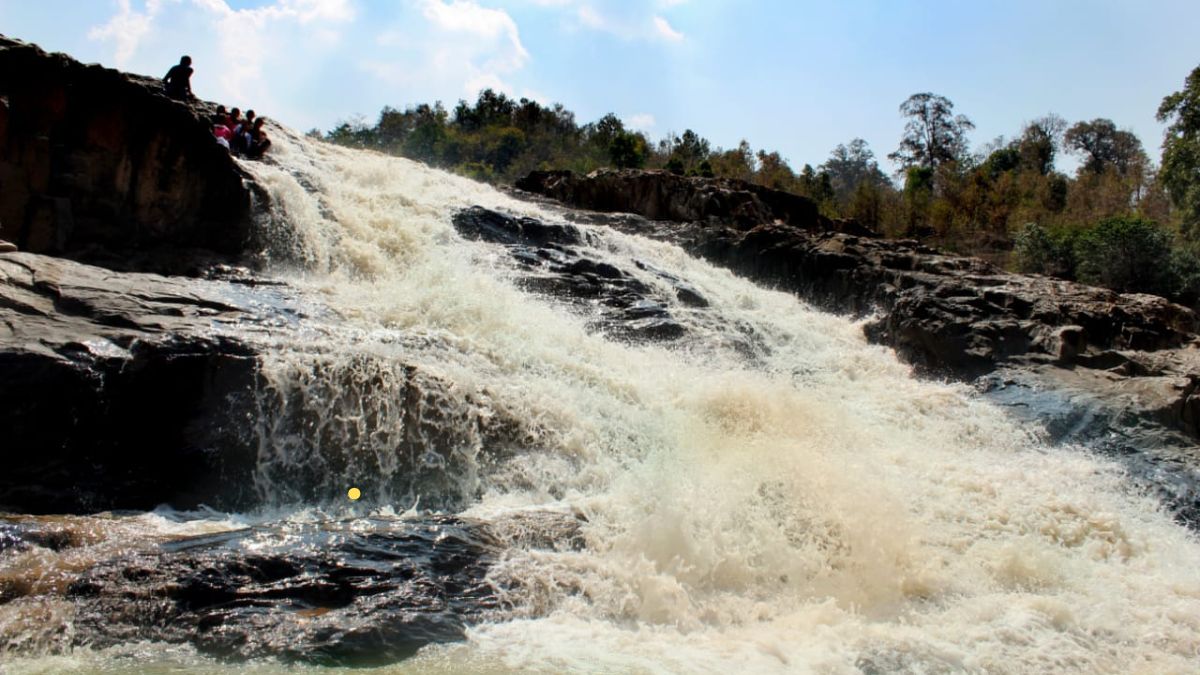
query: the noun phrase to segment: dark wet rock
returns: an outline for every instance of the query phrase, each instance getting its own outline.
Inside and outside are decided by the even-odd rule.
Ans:
[[[80,63],[63,54],[48,54],[34,46],[0,36],[0,167],[0,235],[26,251],[62,255],[118,269],[196,273],[213,260],[237,260],[254,247],[253,212],[266,197],[213,138],[209,121],[215,109],[206,103],[183,104],[165,97],[159,80]]]
[[[574,226],[542,222],[532,218],[511,216],[476,206],[454,214],[453,223],[464,237],[505,245],[511,256],[524,270],[520,282],[525,288],[586,305],[600,315],[590,326],[594,330],[622,338],[637,340],[670,341],[683,337],[688,331],[672,314],[668,298],[644,281],[632,270],[623,270],[609,262],[595,259],[596,253],[585,248],[590,243],[584,233]],[[694,307],[707,305],[697,290],[672,277],[639,265],[642,271],[649,271],[674,286],[682,304]]]
[[[626,231],[672,241],[697,254],[760,282],[793,290],[823,308],[862,315],[879,312],[883,315],[867,327],[869,338],[896,348],[902,357],[929,372],[974,377],[1014,358],[1033,355],[1073,363],[1105,350],[1153,350],[1177,348],[1193,341],[1200,323],[1193,311],[1155,296],[1125,294],[1040,276],[1009,274],[978,259],[945,255],[911,240],[886,240],[835,231],[808,200],[792,194],[780,209],[650,208],[655,199],[685,204],[728,188],[726,181],[629,170],[580,176],[566,172],[534,172],[517,187],[560,200],[573,207],[640,214],[646,218],[584,218]],[[661,217],[683,222],[654,222]]]
[[[1053,364],[1035,364],[1018,367],[1005,367],[975,382],[983,396],[1008,410],[1016,418],[1044,428],[1047,441],[1082,445],[1118,461],[1128,468],[1131,478],[1158,496],[1177,519],[1193,528],[1200,528],[1200,450],[1195,441],[1195,431],[1174,417],[1193,400],[1194,379],[1163,373],[1132,378],[1113,372],[1083,368],[1064,369]]]
[[[266,526],[180,540],[159,548],[98,563],[72,584],[67,595],[75,604],[75,642],[100,647],[143,640],[191,644],[207,655],[238,660],[267,657],[332,666],[379,666],[409,657],[425,644],[461,640],[466,627],[503,607],[495,589],[486,580],[486,572],[499,551],[499,542],[482,523],[449,517],[430,517],[417,520],[371,520]]]
[[[221,332],[220,326],[236,326],[245,333],[264,333],[295,318],[284,306],[272,313],[228,285],[139,274],[116,274],[103,269],[27,253],[0,254],[0,418],[6,438],[0,449],[0,507],[35,513],[113,508],[149,508],[172,499],[193,504],[199,495],[212,493],[232,473],[246,476],[254,456],[239,455],[228,439],[239,434],[257,369],[256,350],[244,340]]]

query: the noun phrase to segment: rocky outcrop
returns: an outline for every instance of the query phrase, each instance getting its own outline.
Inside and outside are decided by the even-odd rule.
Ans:
[[[233,441],[244,431],[239,422],[254,390],[257,351],[246,338],[234,337],[233,328],[243,335],[269,332],[273,323],[290,320],[282,298],[277,312],[263,312],[228,284],[145,274],[119,274],[65,260],[25,253],[0,254],[0,366],[5,378],[0,390],[0,425],[7,441],[0,447],[0,509],[35,513],[75,512],[113,508],[151,508],[164,502],[190,506],[222,494],[232,503],[244,502],[250,487],[246,482],[255,461],[246,444]]]
[[[252,244],[252,212],[261,196],[233,158],[213,140],[209,120],[213,110],[206,103],[184,104],[165,97],[158,80],[130,75],[96,65],[84,65],[62,54],[48,54],[34,46],[0,37],[0,210],[0,236],[27,251],[62,255],[118,268],[193,273],[212,260],[237,260]]]
[[[1030,357],[1064,365],[1115,367],[1124,361],[1118,351],[1178,348],[1194,340],[1198,317],[1190,310],[1155,296],[1123,294],[1046,277],[1007,273],[977,259],[945,255],[912,241],[869,239],[839,233],[813,232],[778,224],[766,224],[744,231],[715,227],[699,229],[680,242],[693,251],[753,278],[797,291],[809,300],[827,309],[858,314],[880,313],[865,329],[873,341],[894,347],[902,358],[931,373],[973,378],[1014,359]]]
[[[648,202],[689,203],[698,196],[726,190],[728,181],[714,180],[708,189],[699,184],[706,179],[682,178],[661,172],[598,172],[587,177],[539,172],[517,184],[580,208],[595,208],[603,194],[603,210],[640,214],[647,218],[587,217],[629,232],[670,240],[707,259],[729,267],[757,281],[793,290],[826,309],[859,314],[882,313],[867,329],[871,338],[896,348],[903,357],[927,371],[975,376],[1017,357],[1037,354],[1065,365],[1112,361],[1116,350],[1154,350],[1180,347],[1193,341],[1200,323],[1192,310],[1154,296],[1124,294],[1040,276],[1009,274],[978,259],[945,255],[911,240],[885,240],[835,231],[806,198],[791,196],[792,203],[807,203],[809,208],[793,207],[784,212],[758,209],[648,208]],[[614,185],[651,185],[633,190],[623,202]],[[674,223],[655,222],[659,217],[669,217]],[[750,214],[758,222],[747,222],[742,214]]]
[[[535,171],[514,184],[520,190],[545,196],[576,207],[598,211],[633,213],[652,220],[688,222],[693,221],[716,221],[744,228],[776,221],[808,228],[845,232],[863,236],[875,236],[872,231],[851,220],[831,220],[820,215],[816,205],[804,197],[738,180],[685,177],[662,171],[616,170],[604,169],[582,177],[570,171]]]

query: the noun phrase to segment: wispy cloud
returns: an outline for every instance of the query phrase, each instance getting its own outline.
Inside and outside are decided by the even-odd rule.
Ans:
[[[114,54],[114,62],[117,67],[125,67],[136,52],[141,42],[152,26],[153,22],[161,7],[161,0],[147,0],[142,11],[133,10],[130,0],[117,0],[118,12],[104,24],[91,28],[88,33],[89,38],[98,41],[111,42],[115,45]]]
[[[672,27],[668,21],[663,16],[653,16],[653,24],[655,29],[659,36],[668,41],[677,42],[684,40],[684,35]]]
[[[482,6],[472,0],[419,0],[416,5],[420,11],[420,18],[386,30],[377,36],[376,43],[390,51],[389,58],[369,58],[362,61],[361,67],[382,81],[395,86],[434,92],[440,97],[472,96],[484,87],[513,93],[508,79],[530,63],[530,55],[522,43],[518,26],[506,11]]]
[[[569,27],[604,32],[626,40],[657,40],[675,43],[684,40],[684,34],[674,28],[662,14],[655,12],[667,11],[683,4],[688,0],[661,0],[632,6],[612,0],[533,0],[536,5],[556,10],[567,10],[566,22]]]

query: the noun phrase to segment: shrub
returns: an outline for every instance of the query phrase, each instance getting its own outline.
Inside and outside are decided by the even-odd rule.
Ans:
[[[1121,292],[1140,292],[1170,295],[1172,290],[1171,267],[1171,242],[1169,234],[1152,221],[1137,217],[1115,217],[1100,221],[1095,227],[1082,233],[1075,245],[1078,278],[1087,283],[1105,286]]]
[[[1075,244],[1078,237],[1077,232],[1063,228],[1048,230],[1035,223],[1028,223],[1015,235],[1013,253],[1017,269],[1022,272],[1045,274],[1070,279],[1075,277],[1076,267]]]

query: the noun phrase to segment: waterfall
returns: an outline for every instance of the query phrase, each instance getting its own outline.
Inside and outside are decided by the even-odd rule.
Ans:
[[[583,546],[507,548],[488,574],[513,610],[470,629],[467,642],[427,648],[396,672],[497,671],[510,672],[1182,672],[1194,670],[1200,645],[1200,543],[1131,482],[1118,466],[1079,447],[1052,447],[964,385],[918,379],[887,349],[866,343],[859,322],[817,311],[790,294],[764,289],[662,243],[582,223],[564,223],[562,213],[413,162],[276,133],[270,163],[245,164],[271,195],[269,269],[328,311],[264,357],[254,425],[259,451],[256,491],[269,504],[304,506],[305,495],[363,487],[363,509],[435,509],[486,522],[511,513],[579,513]],[[631,341],[603,330],[601,305],[550,297],[520,283],[522,271],[502,245],[464,239],[451,224],[455,212],[474,206],[576,228],[588,258],[611,265],[659,296],[686,332],[676,341]],[[701,307],[669,295],[671,279],[681,280],[707,300]]]

